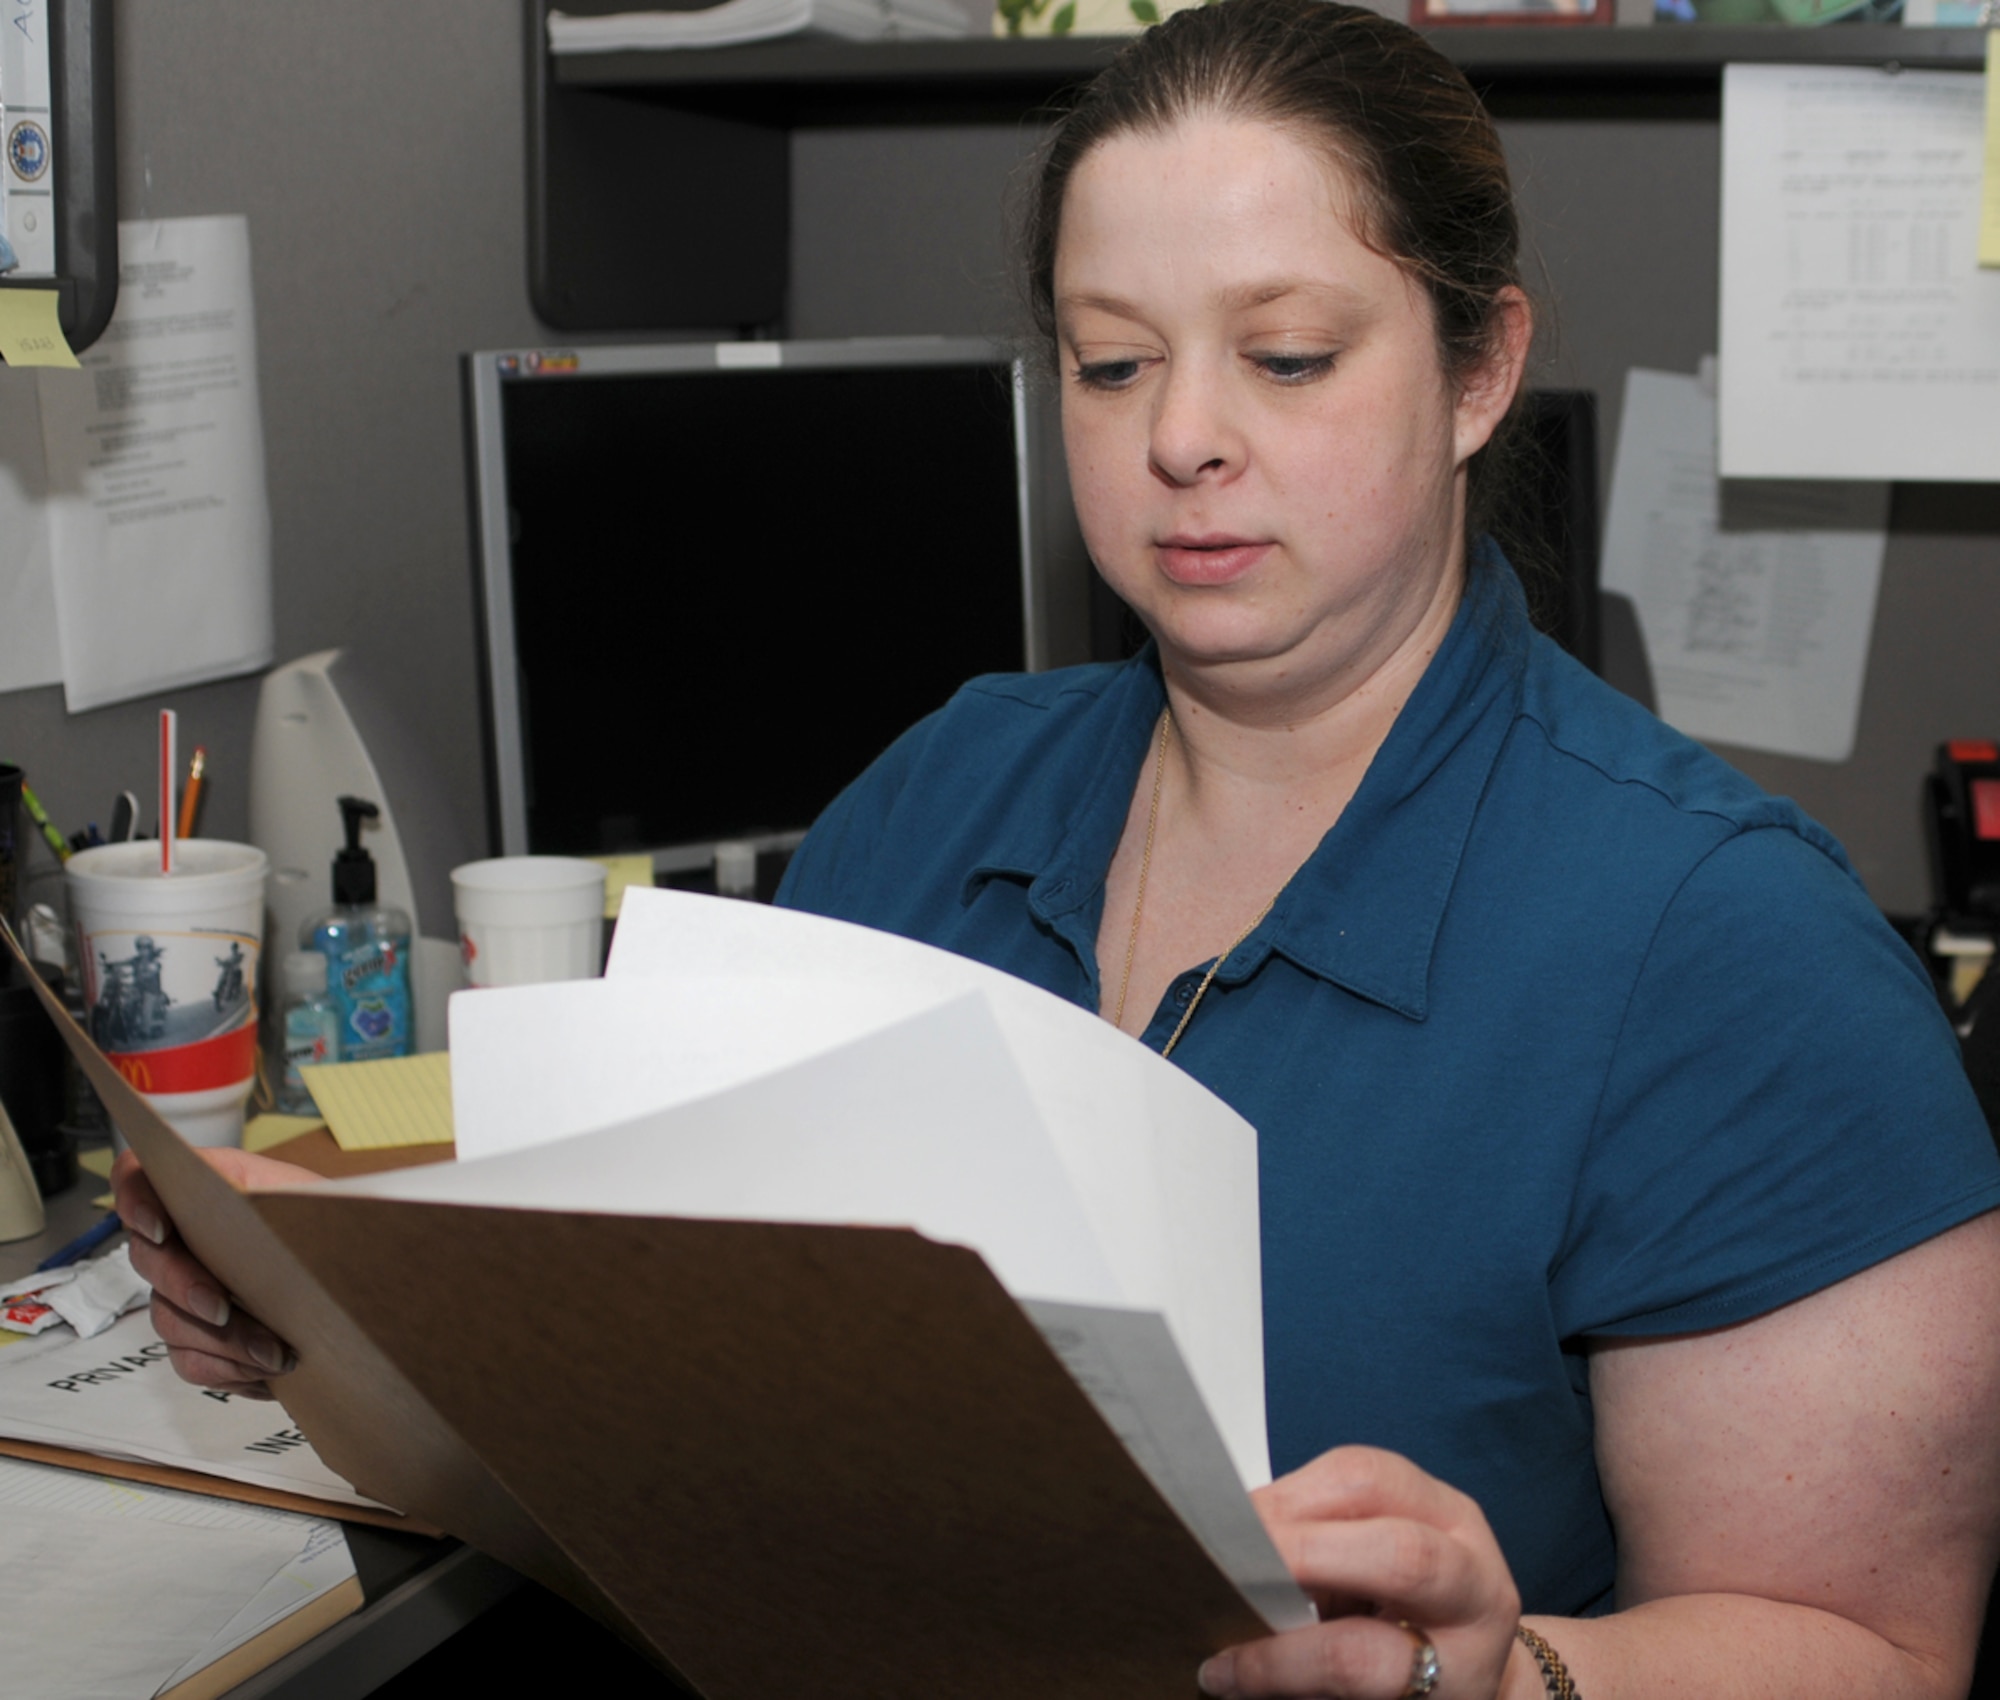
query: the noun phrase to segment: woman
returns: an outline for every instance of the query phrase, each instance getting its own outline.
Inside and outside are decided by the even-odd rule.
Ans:
[[[1531,335],[1504,169],[1491,128],[1462,78],[1407,30],[1318,0],[1232,0],[1149,31],[1089,91],[1046,153],[1030,235],[1031,293],[1056,349],[1075,501],[1093,557],[1156,641],[1131,665],[977,683],[902,740],[829,811],[795,861],[782,900],[945,944],[1084,1002],[1207,1081],[1260,1129],[1269,1399],[1276,1481],[1258,1503],[1322,1622],[1219,1655],[1199,1675],[1206,1693],[1523,1700],[1530,1695],[1961,1693],[1995,1556],[2000,1358],[1985,1326],[2000,1299],[2000,1172],[1925,984],[1823,832],[1601,687],[1531,632],[1512,573],[1467,522],[1482,456],[1511,411]],[[140,1176],[119,1191],[181,1373],[224,1386],[256,1383],[283,1355],[173,1244]]]

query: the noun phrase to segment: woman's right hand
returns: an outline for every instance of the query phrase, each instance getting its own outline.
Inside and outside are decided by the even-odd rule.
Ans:
[[[266,1378],[290,1371],[297,1359],[290,1348],[258,1320],[234,1306],[221,1283],[182,1243],[156,1192],[131,1151],[119,1156],[111,1173],[116,1210],[129,1233],[132,1267],[155,1288],[150,1315],[177,1374],[194,1385],[255,1398],[273,1398]],[[231,1148],[204,1149],[199,1154],[236,1188],[312,1184],[320,1178],[304,1168]]]

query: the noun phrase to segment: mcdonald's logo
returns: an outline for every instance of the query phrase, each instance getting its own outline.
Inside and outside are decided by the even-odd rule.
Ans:
[[[112,1056],[110,1060],[129,1084],[139,1091],[152,1091],[152,1071],[144,1056],[125,1054]]]

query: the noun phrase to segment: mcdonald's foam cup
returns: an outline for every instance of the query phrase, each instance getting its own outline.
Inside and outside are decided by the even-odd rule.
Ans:
[[[602,970],[602,928],[606,882],[606,867],[588,859],[551,856],[519,856],[475,862],[452,870],[455,909],[468,984],[476,988],[596,977]]]
[[[190,838],[175,845],[176,872],[163,875],[158,841],[122,842],[78,852],[67,864],[67,880],[91,1035],[119,1071],[191,1145],[239,1145],[257,1057],[257,982],[268,858],[254,846]]]

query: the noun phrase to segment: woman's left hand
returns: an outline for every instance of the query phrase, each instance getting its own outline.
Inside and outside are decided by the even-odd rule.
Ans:
[[[1508,1566],[1476,1502],[1393,1453],[1357,1446],[1333,1450],[1252,1495],[1286,1565],[1318,1607],[1321,1623],[1224,1651],[1201,1667],[1200,1686],[1209,1695],[1327,1697],[1331,1700],[1393,1700],[1427,1691],[1440,1700],[1492,1700],[1502,1689],[1519,1619],[1519,1597]],[[1435,1648],[1437,1676],[1430,1690],[1422,1687],[1422,1647]]]

